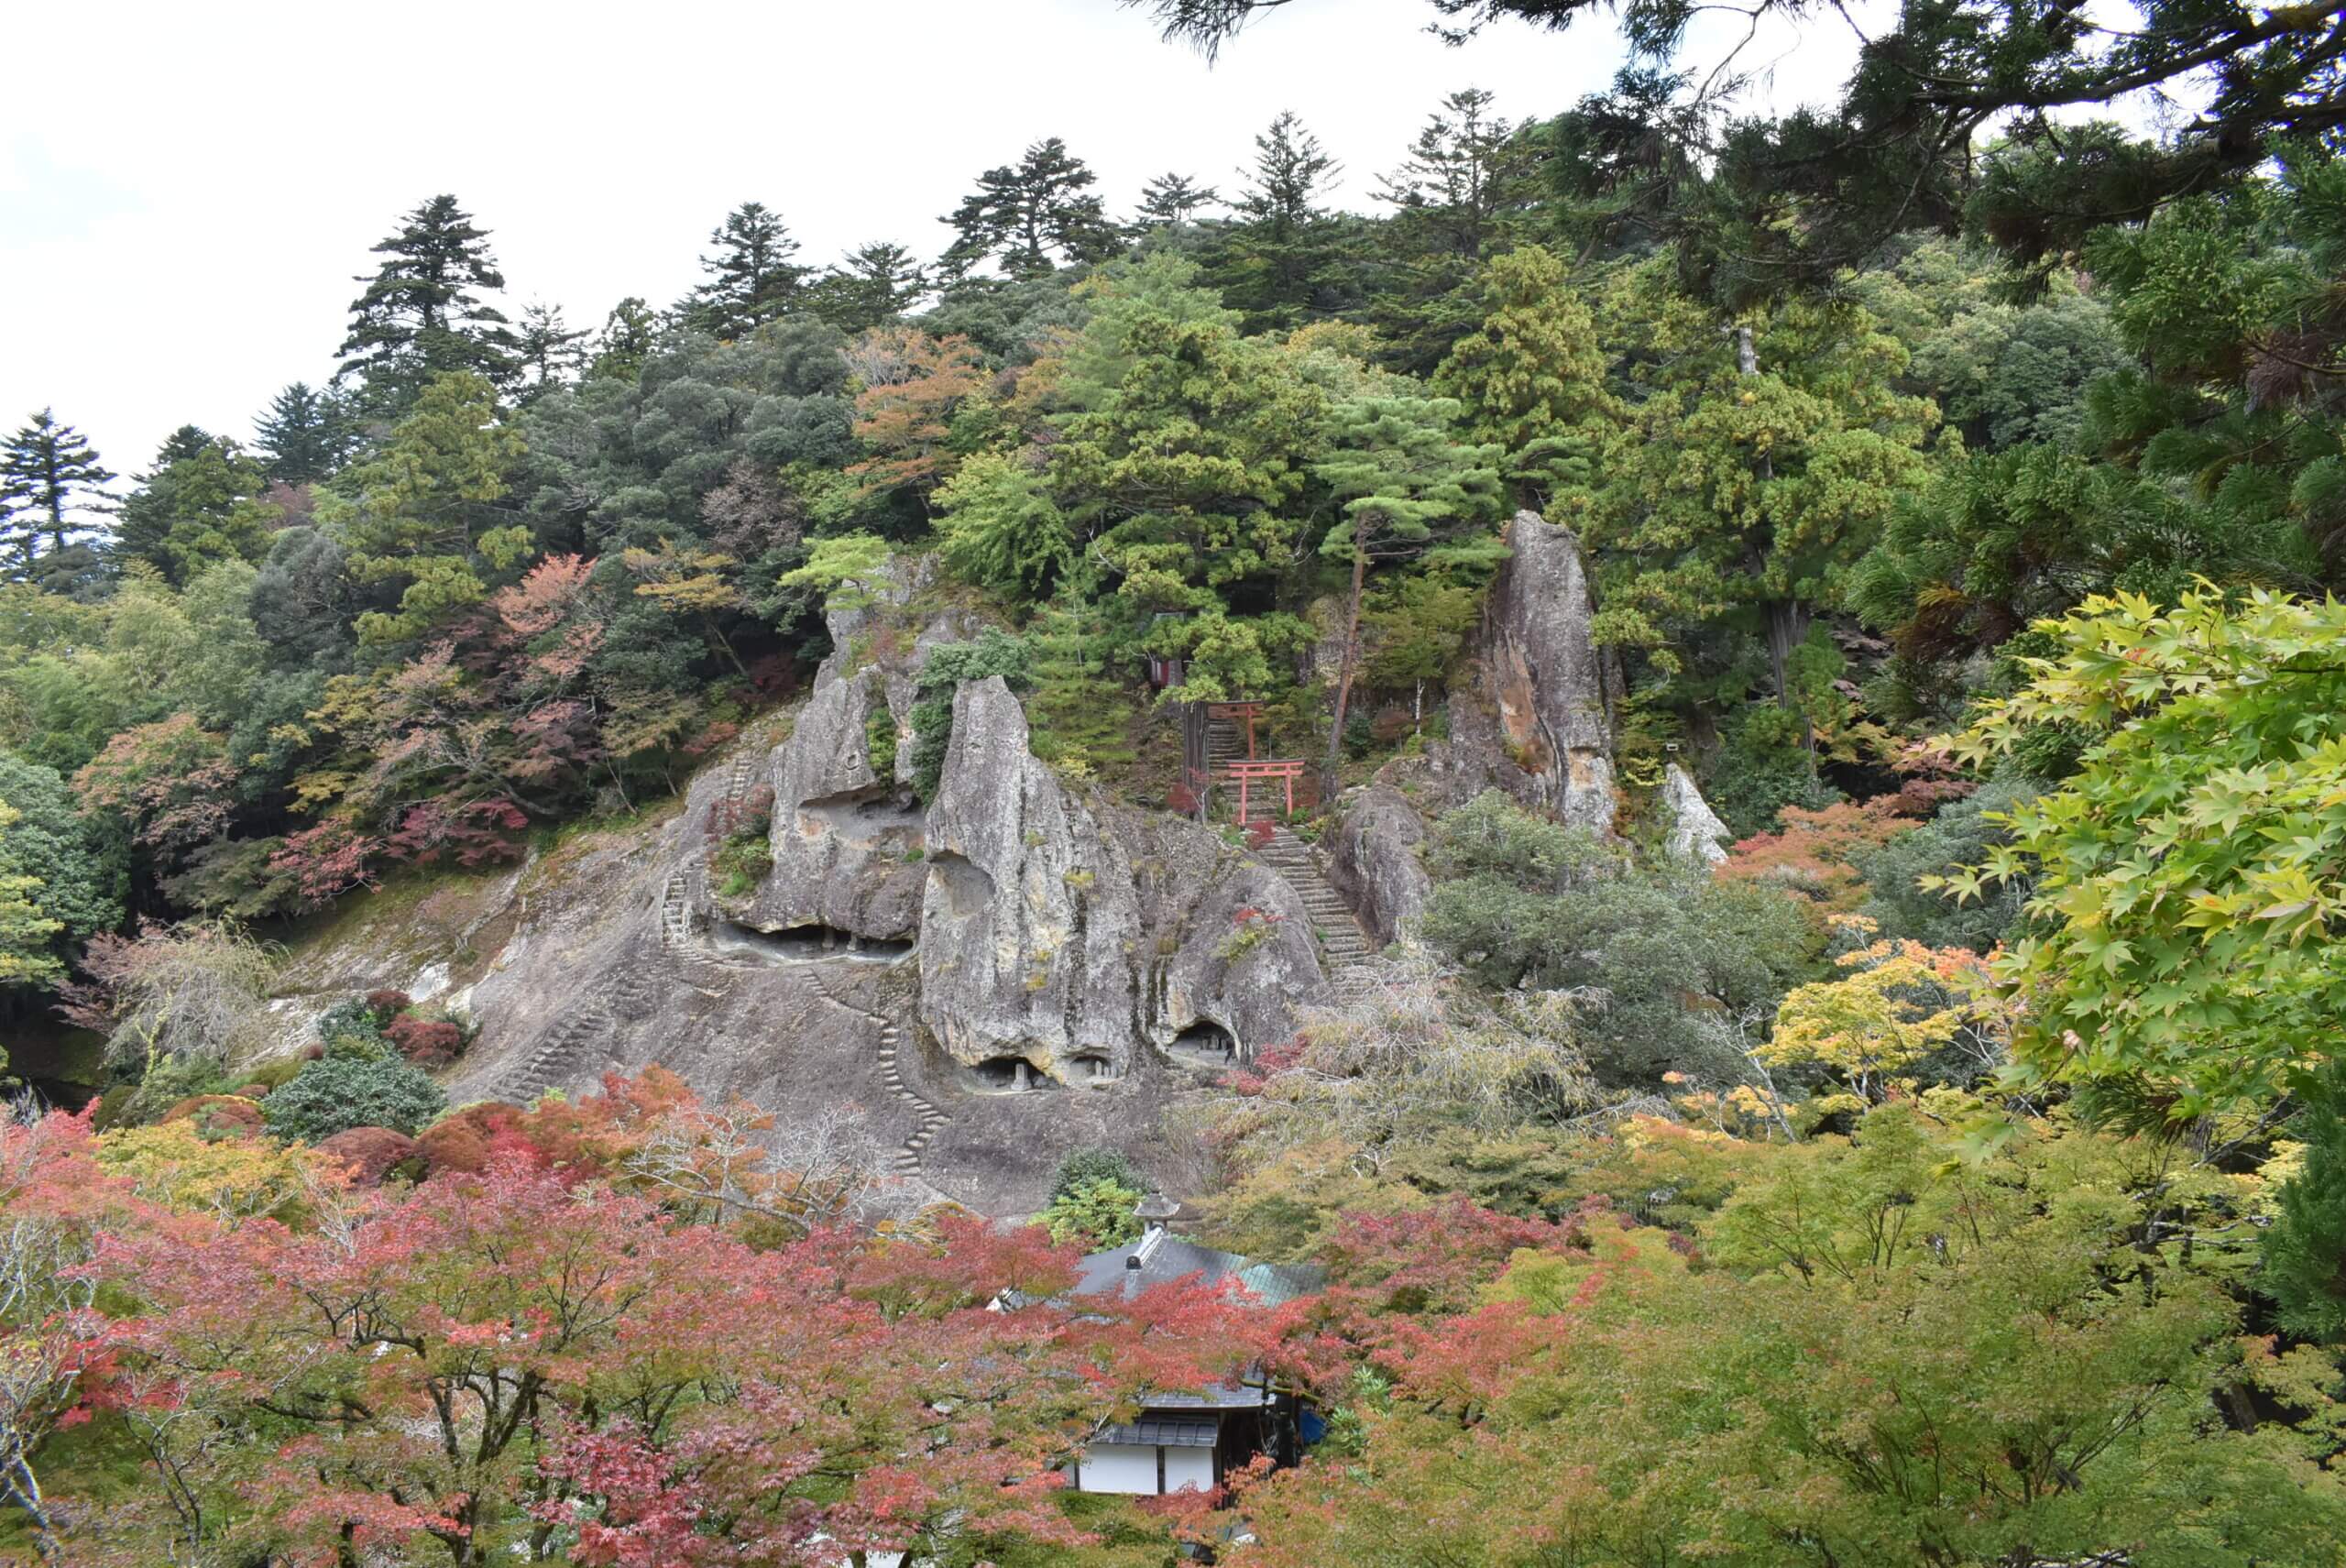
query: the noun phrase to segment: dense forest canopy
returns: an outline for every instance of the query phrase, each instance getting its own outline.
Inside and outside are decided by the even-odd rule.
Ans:
[[[1118,213],[1075,145],[1053,136],[973,170],[937,255],[877,241],[826,264],[760,199],[714,218],[684,298],[515,310],[489,214],[428,193],[363,258],[330,382],[285,386],[242,441],[185,424],[150,455],[106,453],[60,409],[32,410],[0,454],[0,1059],[18,1097],[0,1131],[0,1551],[86,1563],[957,1563],[1563,1564],[2270,1565],[2346,1562],[2346,23],[2334,9],[2148,0],[2118,26],[2076,5],[1909,4],[1873,35],[1833,104],[1761,115],[1742,50],[1694,51],[1685,0],[1430,0],[1437,29],[1620,27],[1631,59],[1610,91],[1518,120],[1473,87],[1430,98],[1362,213],[1338,202],[1334,155],[1282,113],[1241,170],[1169,169]],[[986,631],[924,651],[905,778],[935,795],[960,683],[1002,676],[1067,788],[1184,814],[1172,704],[1246,699],[1312,776],[1289,827],[1331,833],[1358,785],[1410,777],[1467,700],[1512,517],[1577,543],[1608,681],[1617,830],[1596,833],[1493,791],[1424,823],[1428,901],[1381,979],[1168,1113],[1211,1168],[1191,1212],[1216,1245],[1325,1270],[1326,1289],[1267,1310],[1190,1288],[1072,1308],[1073,1253],[1130,1240],[1141,1183],[1116,1150],[1071,1158],[1033,1226],[907,1205],[848,1131],[701,1102],[658,1069],[586,1098],[450,1107],[441,1071],[474,1044],[472,1020],[386,991],[338,1003],[305,1058],[268,1057],[276,946],[340,905],[520,861],[568,829],[655,823],[698,766],[795,700],[850,618],[919,571]],[[1303,1462],[1149,1507],[1060,1489],[1056,1466],[1141,1393],[1245,1373],[1307,1395],[1325,1420]],[[1277,0],[1133,0],[1173,39],[1228,51]],[[1734,842],[1719,864],[1671,840],[1694,784]],[[763,819],[728,822],[711,869],[754,886]],[[1853,27],[1841,7],[1758,1],[1756,23]]]

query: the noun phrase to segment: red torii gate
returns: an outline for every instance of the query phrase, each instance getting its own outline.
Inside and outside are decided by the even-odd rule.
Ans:
[[[1294,809],[1294,783],[1302,773],[1305,764],[1301,759],[1238,761],[1225,764],[1220,772],[1221,776],[1236,784],[1240,792],[1236,823],[1242,828],[1248,825],[1248,791],[1251,781],[1267,783],[1275,780],[1282,782],[1286,814],[1292,816]]]
[[[1184,785],[1193,792],[1200,821],[1205,820],[1207,794],[1215,784],[1234,784],[1238,790],[1237,824],[1244,828],[1250,821],[1252,786],[1279,784],[1286,812],[1293,815],[1296,780],[1304,777],[1305,762],[1299,759],[1266,759],[1257,755],[1255,721],[1263,717],[1266,704],[1259,700],[1244,700],[1200,703],[1189,707],[1185,727]],[[1245,756],[1213,765],[1206,738],[1207,728],[1215,720],[1243,723],[1245,736]]]

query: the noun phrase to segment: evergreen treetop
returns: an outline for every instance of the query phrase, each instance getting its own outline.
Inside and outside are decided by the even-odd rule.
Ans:
[[[482,298],[506,287],[488,246],[489,231],[479,227],[450,194],[433,196],[403,217],[401,229],[371,248],[385,258],[375,273],[358,278],[367,287],[350,307],[351,326],[339,352],[342,363],[336,378],[357,377],[378,412],[402,413],[433,378],[453,372],[471,372],[501,386],[514,375],[520,345],[504,315]]]

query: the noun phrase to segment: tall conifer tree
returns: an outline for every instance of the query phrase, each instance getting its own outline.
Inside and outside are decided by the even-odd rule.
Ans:
[[[734,209],[709,236],[715,253],[699,258],[707,280],[695,290],[685,310],[691,323],[721,338],[739,338],[787,313],[797,301],[810,269],[791,260],[800,247],[779,215],[759,203],[750,201]]]
[[[515,376],[520,344],[503,313],[484,302],[482,293],[501,291],[506,285],[488,246],[489,232],[477,226],[451,194],[435,195],[405,216],[401,230],[371,248],[386,259],[373,275],[359,277],[367,289],[351,305],[351,329],[339,352],[343,363],[336,378],[359,376],[376,413],[403,413],[432,378],[451,372],[473,372],[501,387]]]
[[[1062,262],[1095,262],[1115,253],[1118,236],[1099,196],[1088,192],[1097,177],[1082,160],[1070,155],[1061,138],[1052,137],[1027,147],[1018,164],[988,170],[955,212],[940,220],[955,228],[958,237],[944,258],[945,268],[958,277],[991,257],[1014,279],[1046,276]]]
[[[51,409],[43,408],[10,438],[0,456],[0,505],[10,518],[8,543],[17,549],[20,565],[28,572],[44,536],[50,554],[65,552],[76,533],[87,532],[87,525],[74,521],[73,513],[104,508],[104,487],[115,477],[77,429],[56,422]]]
[[[1191,222],[1203,209],[1220,203],[1219,192],[1214,187],[1199,185],[1191,176],[1169,172],[1155,177],[1144,186],[1137,212],[1137,227],[1146,229]]]
[[[319,482],[335,470],[348,454],[350,442],[339,399],[298,381],[281,389],[272,400],[268,410],[255,421],[256,448],[269,479],[295,485]]]

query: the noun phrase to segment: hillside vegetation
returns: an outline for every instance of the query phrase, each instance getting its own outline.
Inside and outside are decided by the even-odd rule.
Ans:
[[[2132,34],[2015,5],[1906,8],[1828,107],[1749,118],[1740,61],[1686,49],[1694,6],[1631,0],[1632,63],[1611,92],[1522,121],[1476,90],[1442,97],[1374,191],[1282,114],[1239,171],[1168,171],[1124,214],[1057,137],[974,175],[938,257],[881,242],[818,265],[760,201],[718,217],[688,297],[508,316],[489,214],[430,194],[374,247],[329,386],[288,385],[242,441],[189,425],[130,459],[42,411],[0,460],[0,1029],[17,1101],[0,1128],[0,1556],[89,1564],[1049,1564],[1437,1568],[2169,1568],[2346,1563],[2346,26],[2331,12],[2146,3]],[[576,1099],[450,1106],[445,1069],[477,1045],[474,1018],[389,990],[337,1001],[304,1057],[271,1055],[283,941],[367,900],[438,897],[430,868],[510,866],[590,826],[601,840],[667,820],[688,777],[834,667],[911,669],[905,595],[984,630],[919,652],[910,730],[872,713],[872,771],[935,795],[959,685],[1002,677],[1061,782],[1137,808],[1189,812],[1174,704],[1256,700],[1268,748],[1310,764],[1290,828],[1330,842],[1371,782],[1423,811],[1424,910],[1362,987],[1178,1101],[1160,1136],[1197,1154],[1185,1227],[1219,1247],[1325,1269],[1325,1289],[1269,1310],[1186,1287],[1070,1306],[1073,1255],[1132,1235],[1132,1149],[1070,1158],[1036,1224],[1000,1225],[912,1199],[855,1123],[703,1102],[659,1069]],[[1511,518],[1577,541],[1607,681],[1616,832],[1422,785],[1475,686]],[[1069,1493],[1055,1467],[1142,1395],[1252,1371],[1306,1395],[1325,1421],[1299,1464],[1159,1503]],[[721,896],[745,897],[771,870],[772,788],[709,828]],[[1432,0],[1440,27],[1584,22],[1580,0]],[[1245,0],[1146,5],[1177,40],[1243,50]],[[1719,862],[1672,838],[1677,768],[1725,822]],[[1240,958],[1272,922],[1245,908],[1218,957]],[[2197,104],[2140,131],[2149,89]]]

